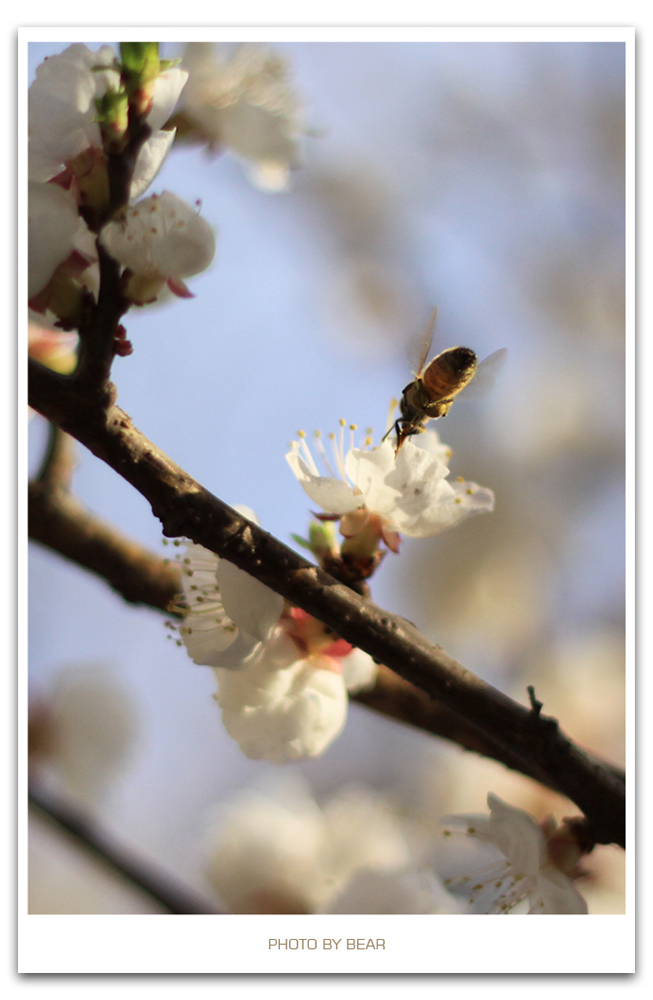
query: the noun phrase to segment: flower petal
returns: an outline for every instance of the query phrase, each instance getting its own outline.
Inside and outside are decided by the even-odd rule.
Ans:
[[[513,807],[504,802],[492,793],[488,793],[488,802],[491,812],[488,828],[489,837],[517,872],[524,874],[537,874],[547,858],[546,839],[540,827],[532,816],[524,810]]]
[[[152,105],[147,117],[148,124],[153,132],[162,128],[171,116],[188,79],[188,72],[177,66],[168,68],[158,75],[155,82],[155,87]]]
[[[299,453],[299,444],[293,441],[290,452],[286,454],[286,458],[291,468],[304,490],[313,502],[317,504],[327,513],[342,514],[355,510],[363,505],[363,498],[359,495],[344,481],[334,477],[320,476],[312,472]]]
[[[217,576],[222,602],[227,615],[244,631],[259,640],[267,639],[277,624],[283,610],[284,598],[252,576],[225,559],[220,559],[217,569]]]
[[[395,470],[394,449],[391,442],[387,441],[373,450],[351,449],[345,459],[345,471],[350,481],[354,483],[365,499],[365,505],[371,512],[383,515],[392,510],[399,497],[399,490],[391,482],[391,473]]]
[[[378,666],[369,654],[357,648],[353,648],[350,653],[345,656],[341,657],[342,675],[348,691],[352,693],[371,688],[374,686],[378,672]]]
[[[172,130],[162,130],[154,133],[143,146],[138,155],[129,194],[131,200],[135,200],[141,197],[156,177],[173,145],[176,131]]]
[[[103,46],[97,51],[93,51],[83,44],[75,43],[61,53],[50,57],[38,66],[35,79],[29,88],[29,176],[31,180],[46,181],[58,174],[65,163],[90,146],[101,147],[101,138],[96,116],[95,99],[101,97],[111,83],[117,82],[118,76],[113,66],[116,55],[111,46]]]
[[[542,871],[537,881],[537,887],[534,894],[537,898],[529,910],[530,914],[588,914],[587,902],[564,873],[548,865]]]
[[[348,699],[341,675],[312,666],[319,658],[293,660],[297,650],[290,640],[282,634],[277,638],[287,651],[286,665],[279,670],[277,657],[271,669],[267,646],[243,672],[216,670],[219,686],[216,698],[222,710],[222,717],[225,727],[247,757],[277,762],[320,755],[335,738],[345,725]],[[276,638],[267,645],[274,646]]]
[[[29,182],[28,221],[28,298],[32,298],[40,292],[49,281],[56,269],[74,251],[74,237],[82,225],[75,200],[71,194],[55,184],[45,184]]]

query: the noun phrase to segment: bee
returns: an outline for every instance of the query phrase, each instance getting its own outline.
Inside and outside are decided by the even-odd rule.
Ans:
[[[426,358],[430,350],[437,316],[437,308],[433,313],[423,340],[416,376],[403,390],[400,406],[401,415],[387,431],[383,440],[394,430],[397,438],[396,455],[407,438],[425,431],[428,420],[447,416],[455,398],[480,372],[503,361],[506,351],[502,349],[489,356],[480,365],[474,351],[465,347],[454,347],[441,352],[425,366]]]

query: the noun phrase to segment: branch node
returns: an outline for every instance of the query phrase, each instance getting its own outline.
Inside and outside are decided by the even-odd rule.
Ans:
[[[532,712],[535,717],[540,718],[541,716],[541,710],[543,706],[542,702],[536,699],[534,686],[530,684],[527,688]]]

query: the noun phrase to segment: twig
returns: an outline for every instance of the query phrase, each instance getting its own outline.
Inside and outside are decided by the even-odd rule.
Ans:
[[[34,786],[29,789],[29,803],[60,828],[70,834],[94,857],[133,886],[145,893],[165,910],[174,914],[214,914],[220,912],[195,893],[143,858],[118,844],[89,817],[78,808],[56,796]]]
[[[613,773],[588,759],[549,719],[538,717],[465,669],[461,664],[425,639],[408,622],[377,607],[302,558],[207,491],[135,428],[128,416],[113,403],[98,404],[97,396],[76,385],[64,392],[60,377],[30,358],[30,405],[74,436],[134,486],[148,500],[168,537],[185,536],[226,558],[326,624],[329,628],[465,718],[470,726],[510,751],[514,761],[523,760],[523,769],[537,767],[552,786],[572,800],[588,818],[596,842],[625,844],[625,786]]]
[[[36,481],[46,490],[52,492],[56,490],[69,490],[75,463],[74,440],[54,424],[50,423],[48,445],[40,468],[37,474]]]

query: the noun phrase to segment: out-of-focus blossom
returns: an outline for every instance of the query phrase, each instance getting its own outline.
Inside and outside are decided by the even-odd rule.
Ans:
[[[338,442],[333,434],[333,467],[329,462],[320,437],[316,435],[317,447],[328,475],[321,475],[304,435],[291,443],[291,450],[285,457],[308,496],[329,515],[341,517],[340,530],[346,539],[359,537],[365,545],[369,534],[382,541],[393,551],[398,551],[399,533],[414,537],[430,537],[451,528],[472,514],[491,511],[495,502],[492,491],[461,479],[450,482],[447,461],[451,453],[446,445],[441,444],[435,430],[421,435],[425,446],[418,446],[408,439],[395,457],[395,447],[388,440],[373,448],[369,436],[361,448],[354,448],[352,424],[350,446],[346,454],[344,446],[344,421],[341,421],[341,432]]]
[[[28,352],[30,356],[53,370],[63,374],[69,374],[74,370],[77,361],[76,348],[78,339],[76,334],[52,329],[30,322],[28,326]]]
[[[37,697],[30,706],[30,767],[56,774],[70,794],[88,806],[95,807],[125,767],[132,753],[138,728],[135,708],[127,692],[107,668],[99,665],[80,665],[64,671],[59,675],[51,693]]]
[[[335,901],[360,874],[369,873],[373,888],[360,912],[407,912],[379,909],[378,878],[392,872],[405,879],[403,889],[386,887],[385,897],[388,904],[405,905],[409,896],[424,909],[415,912],[432,912],[421,893],[408,888],[408,877],[404,875],[414,859],[414,832],[410,824],[399,816],[384,797],[362,787],[347,787],[320,808],[302,779],[296,774],[275,782],[270,789],[240,791],[231,803],[216,809],[207,837],[207,876],[224,905],[233,913],[266,913],[351,912],[334,908]]]
[[[298,608],[287,608],[280,596],[232,564],[197,545],[188,543],[182,563],[183,596],[188,609],[178,635],[196,664],[213,665],[218,682],[217,701],[222,711],[223,724],[247,757],[278,762],[321,754],[340,733],[347,719],[348,693],[373,686],[377,669],[371,657],[328,632],[322,624]],[[245,514],[254,520],[251,510]]]
[[[30,180],[44,182],[60,176],[65,170],[82,187],[89,184],[90,174],[101,174],[104,169],[103,141],[97,117],[96,101],[104,96],[109,89],[117,89],[119,82],[115,51],[109,46],[103,46],[96,52],[81,44],[73,44],[60,54],[49,57],[37,68],[36,77],[29,90],[29,140],[28,167]],[[155,84],[153,103],[146,119],[153,132],[138,156],[130,192],[130,198],[137,198],[149,187],[161,166],[174,140],[174,130],[162,131],[162,127],[171,116],[187,77],[183,69],[172,67],[160,74]],[[101,182],[98,175],[92,181]]]
[[[138,305],[153,301],[166,286],[176,295],[187,298],[191,295],[183,280],[206,269],[212,261],[215,251],[215,236],[212,228],[197,210],[169,191],[143,199],[125,212],[121,218],[108,224],[102,231],[101,240],[110,255],[132,272],[125,291],[126,296]]]
[[[288,186],[289,172],[298,162],[298,140],[302,126],[299,100],[290,86],[287,63],[283,59],[263,47],[255,45],[240,45],[230,53],[216,48],[212,43],[190,43],[184,51],[183,65],[190,75],[182,96],[180,134],[190,139],[195,138],[207,143],[210,148],[227,148],[245,162],[252,179],[258,186],[270,190],[283,190]]]
[[[337,914],[413,914],[454,913],[463,912],[464,905],[448,892],[434,873],[412,865],[398,870],[388,871],[367,868],[359,870],[352,876],[351,881],[319,912]]]
[[[487,797],[491,816],[467,815],[444,817],[441,821],[447,833],[461,832],[495,847],[503,856],[503,860],[458,879],[448,879],[444,882],[451,890],[464,889],[476,913],[508,913],[527,900],[529,914],[587,914],[587,904],[571,880],[582,873],[578,865],[584,852],[568,826],[564,824],[559,827],[551,816],[539,824],[526,812],[508,805],[491,792]]]

